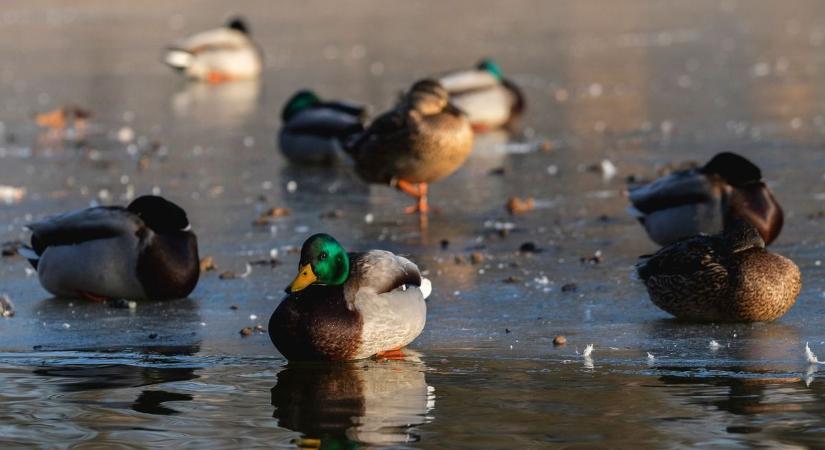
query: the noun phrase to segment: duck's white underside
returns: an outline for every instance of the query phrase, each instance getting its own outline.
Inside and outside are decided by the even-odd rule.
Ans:
[[[206,79],[212,72],[217,72],[235,79],[250,79],[259,76],[262,66],[260,53],[245,34],[226,28],[218,28],[193,35],[176,43],[175,48],[168,50],[164,57],[164,61],[171,66],[182,70],[188,77],[196,79]]]
[[[401,348],[411,343],[422,331],[426,322],[426,305],[424,295],[419,287],[413,286],[409,286],[379,295],[358,295],[355,302],[355,308],[361,313],[363,320],[362,343],[354,359],[367,358],[377,353]]]
[[[451,97],[452,103],[458,108],[465,112],[471,124],[478,125],[484,125],[492,127],[497,127],[506,123],[510,118],[513,101],[512,94],[505,88],[500,85],[491,89],[480,91],[471,92]]]
[[[644,226],[651,239],[661,245],[665,245],[682,238],[696,235],[701,233],[711,235],[721,232],[723,228],[723,220],[720,201],[716,200],[703,203],[693,203],[657,211],[644,215]]]
[[[111,298],[144,299],[148,297],[137,278],[138,239],[133,235],[124,235],[113,238],[94,240],[75,245],[48,247],[40,257],[38,265],[38,276],[43,287],[57,297],[77,298],[80,292],[84,292]]]

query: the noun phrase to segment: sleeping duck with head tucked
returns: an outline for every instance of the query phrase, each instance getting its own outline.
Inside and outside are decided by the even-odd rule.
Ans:
[[[53,295],[63,298],[81,298],[99,301],[122,298],[132,300],[162,300],[186,297],[195,287],[200,275],[197,241],[184,210],[177,205],[161,197],[147,195],[135,199],[128,207],[112,206],[88,208],[55,216],[27,225],[31,232],[31,247],[21,248],[20,253],[28,259],[37,272],[42,286]]]
[[[639,277],[645,285],[652,301],[656,306],[682,320],[702,322],[750,322],[775,320],[783,316],[794,304],[801,288],[801,275],[798,266],[788,258],[768,251],[759,230],[747,221],[740,219],[735,221],[723,232],[714,236],[698,235],[682,239],[664,247],[654,254],[642,256],[636,268]]]
[[[761,170],[749,160],[735,153],[725,152],[716,155],[705,165],[694,169],[678,171],[645,185],[629,187],[629,198],[632,204],[630,211],[644,227],[651,239],[662,246],[682,238],[700,234],[715,234],[727,229],[740,218],[756,227],[766,244],[770,244],[780,233],[783,223],[783,212],[771,189],[763,182]]]
[[[408,259],[383,250],[372,250],[362,253],[348,253],[331,235],[317,234],[307,239],[302,246],[298,274],[286,290],[287,295],[271,316],[268,327],[271,340],[277,349],[289,360],[318,360],[339,361],[363,359],[373,356],[397,357],[403,355],[400,350],[413,341],[423,330],[426,320],[426,298],[431,290],[430,281],[422,277],[417,266]]]

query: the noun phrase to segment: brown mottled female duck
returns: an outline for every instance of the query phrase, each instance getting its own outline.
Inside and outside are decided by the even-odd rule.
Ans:
[[[801,274],[796,264],[788,258],[765,250],[765,243],[757,228],[745,221],[739,220],[723,233],[713,236],[701,235],[682,239],[661,249],[653,255],[643,256],[637,267],[638,275],[645,285],[652,301],[658,307],[680,319],[704,322],[741,322],[772,321],[784,315],[794,304],[801,288]]]
[[[450,103],[448,92],[436,81],[425,79],[414,84],[398,106],[376,118],[365,132],[349,143],[348,150],[355,163],[355,169],[361,178],[368,182],[389,184],[418,199],[417,205],[405,209],[407,213],[428,212],[427,193],[428,184],[448,176],[460,168],[471,152],[473,140],[473,133],[466,115]]]
[[[630,188],[629,195],[632,206],[631,211],[645,228],[651,239],[661,245],[666,245],[679,239],[699,234],[716,234],[727,228],[738,219],[744,219],[756,227],[767,245],[773,242],[780,232],[783,224],[783,212],[772,192],[762,180],[761,170],[749,160],[735,153],[724,152],[718,154],[702,167],[675,172],[646,185]]]
[[[397,357],[399,350],[414,340],[423,330],[426,320],[426,298],[431,290],[430,282],[421,276],[417,266],[407,259],[387,251],[375,250],[357,254],[348,254],[334,238],[325,234],[316,234],[307,239],[302,246],[298,275],[286,290],[288,295],[275,310],[269,321],[269,336],[276,347],[288,360],[326,360],[337,361],[362,359],[378,354]]]

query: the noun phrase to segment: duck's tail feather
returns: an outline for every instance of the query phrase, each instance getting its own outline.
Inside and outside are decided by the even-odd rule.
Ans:
[[[427,299],[430,295],[432,291],[432,285],[429,279],[422,277],[421,279],[421,283],[419,287],[419,288],[423,295],[424,299]]]
[[[188,67],[192,64],[193,56],[191,52],[181,49],[175,48],[171,48],[166,51],[163,59],[166,64],[173,68],[180,70],[186,69]]]
[[[37,269],[40,257],[33,248],[26,246],[20,246],[17,251],[20,255],[28,260],[35,270]]]

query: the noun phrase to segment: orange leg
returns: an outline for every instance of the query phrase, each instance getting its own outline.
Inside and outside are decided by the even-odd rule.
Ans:
[[[407,357],[402,350],[399,348],[376,353],[376,357],[379,358],[391,360],[402,360]]]
[[[473,123],[475,124],[471,124],[471,126],[472,130],[476,133],[485,133],[491,131],[492,127],[486,124],[482,123]]]
[[[234,80],[229,74],[222,72],[216,71],[212,71],[207,74],[206,81],[211,84],[218,84]]]
[[[108,300],[109,300],[109,298],[104,296],[100,296],[87,292],[83,291],[79,291],[79,293],[80,297],[86,300],[88,300],[98,302],[104,302]]]
[[[405,208],[405,213],[410,214],[418,212],[423,214],[429,212],[429,208],[427,199],[428,187],[428,183],[413,183],[403,180],[398,180],[396,186],[399,190],[417,199],[417,204],[409,207]]]

